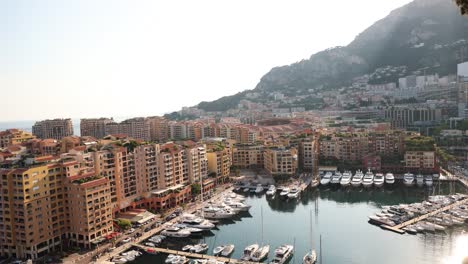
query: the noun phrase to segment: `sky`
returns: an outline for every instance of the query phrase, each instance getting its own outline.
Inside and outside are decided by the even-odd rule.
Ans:
[[[327,48],[346,45],[365,29],[394,9],[411,1],[407,0],[338,0],[334,1],[300,0],[279,1],[275,0],[190,0],[184,1],[176,0],[164,1],[154,0],[124,1],[120,0],[40,1],[6,0],[0,3],[0,121],[31,120],[66,117],[79,118],[159,115],[231,94],[254,88],[262,76],[275,66],[287,65],[308,58],[313,54]]]

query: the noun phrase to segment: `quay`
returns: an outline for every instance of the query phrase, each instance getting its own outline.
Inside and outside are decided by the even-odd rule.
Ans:
[[[147,250],[152,250],[160,253],[167,254],[171,254],[183,256],[194,259],[211,259],[222,262],[227,263],[237,263],[254,264],[258,264],[258,262],[245,261],[234,259],[228,258],[209,255],[204,254],[200,254],[182,251],[173,250],[169,249],[153,247],[149,247],[134,243],[132,246],[140,248],[146,251]]]
[[[448,210],[460,205],[464,204],[468,202],[468,198],[464,199],[456,202],[428,213],[417,217],[402,223],[394,226],[382,225],[381,224],[381,228],[395,232],[401,234],[405,233],[406,232],[401,229],[407,226],[418,222],[427,218]]]

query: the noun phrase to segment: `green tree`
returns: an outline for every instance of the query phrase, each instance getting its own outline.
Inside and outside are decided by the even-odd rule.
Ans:
[[[467,15],[468,13],[468,0],[456,0],[456,4],[459,6],[461,14],[463,15]]]
[[[201,193],[201,185],[198,183],[193,183],[191,186],[191,191],[193,196],[195,196]]]
[[[123,230],[129,229],[132,225],[130,221],[131,220],[123,219],[118,219],[117,221],[117,225]]]

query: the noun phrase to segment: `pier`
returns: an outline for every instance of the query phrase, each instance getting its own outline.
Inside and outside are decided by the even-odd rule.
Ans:
[[[171,254],[183,256],[193,259],[212,259],[218,261],[220,261],[226,263],[237,263],[254,264],[258,264],[258,262],[245,261],[234,259],[223,257],[214,256],[210,255],[193,253],[189,252],[173,250],[169,249],[161,248],[149,247],[134,243],[132,246],[140,248],[146,251],[147,250],[153,250],[153,251],[165,254]]]
[[[381,227],[384,229],[392,231],[401,234],[405,233],[406,232],[401,229],[407,226],[418,222],[432,216],[436,215],[440,213],[451,209],[457,206],[464,204],[468,202],[468,198],[465,198],[465,199],[458,201],[444,207],[438,209],[426,214],[417,217],[402,223],[394,226],[382,225]]]

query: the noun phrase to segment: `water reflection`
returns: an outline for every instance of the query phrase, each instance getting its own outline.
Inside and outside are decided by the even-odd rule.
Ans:
[[[299,200],[287,200],[277,195],[273,197],[260,197],[256,195],[247,195],[246,203],[252,205],[251,209],[240,217],[225,221],[221,221],[217,228],[208,233],[202,238],[170,240],[162,247],[178,249],[189,243],[205,242],[210,246],[209,254],[216,245],[231,243],[235,244],[236,248],[232,257],[239,258],[245,246],[254,243],[261,243],[261,210],[263,210],[264,232],[264,242],[271,245],[270,260],[273,256],[274,248],[285,243],[295,244],[296,251],[290,263],[301,263],[303,255],[310,249],[309,220],[310,211],[313,211],[313,243],[318,250],[320,234],[323,238],[322,244],[324,264],[343,263],[410,263],[414,264],[435,263],[458,264],[463,257],[468,252],[467,235],[460,235],[468,226],[450,228],[444,233],[409,235],[400,235],[380,229],[367,223],[367,216],[376,212],[378,206],[405,203],[420,202],[429,195],[463,192],[462,187],[455,184],[442,184],[431,189],[423,188],[408,188],[400,185],[389,188],[376,189],[344,188],[332,188],[309,190],[302,193]],[[134,263],[163,263],[164,257],[146,255],[137,259]]]

